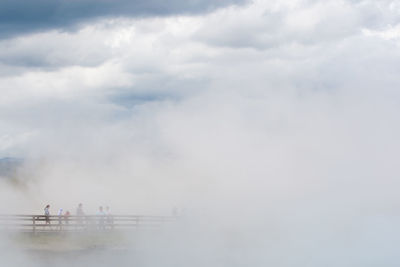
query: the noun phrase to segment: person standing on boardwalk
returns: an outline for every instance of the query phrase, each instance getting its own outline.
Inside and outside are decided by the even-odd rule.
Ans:
[[[50,213],[49,208],[50,210],[50,206],[49,204],[45,206],[44,211],[46,226],[47,224],[50,225]]]
[[[81,203],[80,202],[76,211],[77,220],[77,224],[83,228],[84,218],[85,214],[83,210],[83,204]]]
[[[69,222],[70,212],[69,213],[68,209],[64,215],[65,224],[67,224],[68,226]]]
[[[100,205],[99,210],[96,215],[97,215],[98,223],[98,229],[100,230],[104,230],[105,228],[104,222],[105,218],[105,214],[106,215],[104,211],[103,212],[103,207],[101,206]]]
[[[60,230],[62,230],[62,224],[63,210],[64,209],[60,208],[57,215],[58,215],[59,229]]]
[[[83,210],[83,204],[81,203],[80,202],[76,211],[76,215],[79,216],[84,216],[85,214]]]
[[[106,208],[106,213],[105,211],[106,217],[106,221],[108,226],[110,226],[110,229],[113,229],[113,217],[111,213],[110,208],[108,205]]]

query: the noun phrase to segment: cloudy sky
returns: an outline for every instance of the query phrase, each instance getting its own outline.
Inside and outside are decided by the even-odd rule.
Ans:
[[[399,212],[398,180],[400,93],[400,0],[325,0],[235,1],[187,0],[160,1],[94,0],[20,1],[2,0],[0,6],[0,157],[17,157],[33,163],[20,172],[28,179],[28,189],[19,195],[8,193],[7,197],[25,199],[18,208],[30,203],[40,207],[46,202],[74,205],[78,201],[61,194],[73,190],[76,197],[95,208],[100,198],[122,209],[142,210],[144,201],[148,210],[165,211],[175,205],[213,214],[219,205],[232,215],[237,208],[256,218],[263,209],[268,222],[274,216],[276,224],[291,226],[288,213],[296,218],[298,229],[292,236],[306,236],[316,218],[324,218],[317,235],[335,244],[350,243],[356,252],[346,263],[332,266],[365,266],[365,262],[396,264],[390,244],[400,241],[400,233],[396,230],[374,235],[377,229],[393,229]],[[321,240],[317,238],[300,247],[318,249]],[[294,244],[292,248],[301,260],[302,250]],[[315,257],[311,263],[323,263],[322,258]],[[366,243],[370,257],[363,258],[365,247]],[[89,193],[97,200],[85,199]],[[361,229],[352,231],[357,224]]]
[[[106,1],[50,1],[42,0],[23,4],[18,1],[2,1],[0,10],[0,109],[1,113],[0,152],[2,156],[26,157],[30,154],[65,153],[84,144],[91,151],[96,139],[102,139],[101,145],[114,147],[113,141],[122,140],[142,143],[134,135],[148,128],[143,137],[151,142],[161,142],[157,149],[169,144],[169,140],[161,140],[171,127],[186,127],[186,118],[192,122],[203,115],[208,121],[197,122],[196,126],[212,133],[217,125],[245,123],[250,125],[235,125],[246,130],[250,128],[261,135],[267,135],[270,130],[280,131],[285,127],[295,135],[293,118],[302,116],[301,112],[310,112],[309,117],[327,115],[346,118],[348,123],[353,119],[359,123],[377,120],[380,112],[385,113],[384,120],[396,115],[391,108],[397,109],[399,19],[400,5],[398,1],[220,1]],[[199,130],[191,128],[192,133],[176,129],[177,133],[196,140]],[[118,135],[111,134],[113,128],[118,128]],[[326,124],[333,117],[324,117]],[[371,134],[376,128],[363,133]]]

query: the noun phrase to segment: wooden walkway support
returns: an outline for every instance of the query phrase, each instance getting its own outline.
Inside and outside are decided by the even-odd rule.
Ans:
[[[158,227],[163,224],[175,221],[177,217],[169,216],[132,215],[96,215],[74,216],[62,216],[52,215],[48,216],[42,215],[0,215],[0,230],[15,230],[25,232],[31,232],[35,233],[40,232],[66,232],[89,231],[100,231],[124,229],[130,229]]]

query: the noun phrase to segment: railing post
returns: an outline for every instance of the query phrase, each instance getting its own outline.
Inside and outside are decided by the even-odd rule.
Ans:
[[[36,220],[36,217],[34,216],[32,217],[33,221],[33,231],[34,235],[36,231],[36,222],[35,224]]]

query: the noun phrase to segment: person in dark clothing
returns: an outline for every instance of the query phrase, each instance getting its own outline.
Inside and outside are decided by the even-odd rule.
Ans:
[[[50,206],[49,204],[44,208],[44,212],[46,225],[48,224],[48,225],[52,224],[50,222],[50,212],[49,208],[50,210]]]

